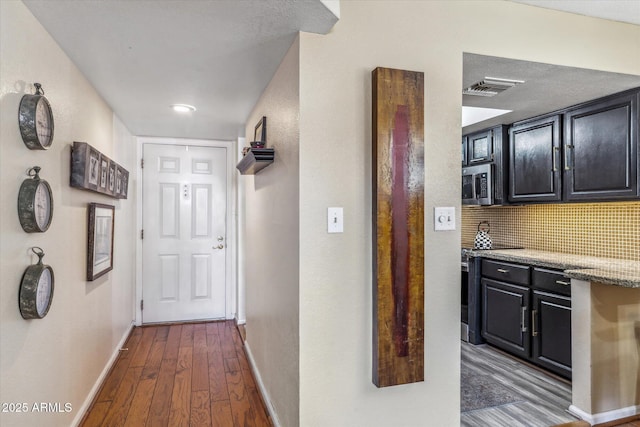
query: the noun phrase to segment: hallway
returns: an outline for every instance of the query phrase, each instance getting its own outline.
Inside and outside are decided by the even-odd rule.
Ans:
[[[111,426],[252,426],[260,427],[272,425],[255,384],[244,350],[242,340],[233,321],[221,321],[204,323],[149,326],[134,328],[114,366],[104,382],[82,424],[83,427]]]

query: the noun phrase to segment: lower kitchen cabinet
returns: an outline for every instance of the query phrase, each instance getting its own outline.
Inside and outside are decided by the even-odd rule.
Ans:
[[[525,312],[529,306],[529,288],[488,279],[482,279],[482,298],[483,306],[482,325],[483,337],[489,342],[506,350],[515,355],[527,358],[530,354],[530,339],[527,331],[528,325],[528,319]]]
[[[532,352],[533,362],[565,377],[571,378],[571,298],[564,296],[533,290],[531,320]]]
[[[560,271],[484,259],[481,265],[482,311],[482,337],[489,343],[510,353],[547,369],[564,377],[571,378],[571,309],[570,282]]]

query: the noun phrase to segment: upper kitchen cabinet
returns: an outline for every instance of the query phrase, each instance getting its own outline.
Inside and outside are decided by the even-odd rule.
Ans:
[[[463,136],[462,143],[462,164],[465,166],[470,166],[475,164],[492,162],[501,160],[503,149],[506,143],[507,129],[507,125],[501,125]]]
[[[586,104],[581,105],[567,111],[564,115],[564,192],[566,201],[580,201],[626,199],[638,197],[638,169],[639,165],[638,148],[638,100],[640,92],[634,91],[621,94]]]
[[[471,170],[473,166],[490,164],[490,169],[489,178],[491,179],[490,190],[492,194],[490,195],[491,203],[489,204],[501,205],[506,203],[506,153],[508,142],[508,126],[504,125],[499,125],[482,131],[476,132],[463,136],[462,141],[462,152],[463,182],[464,178],[465,166]]]
[[[562,200],[561,175],[561,117],[558,113],[526,121],[514,123],[509,132],[509,201],[513,203],[536,202],[556,202]]]
[[[472,165],[478,163],[489,162],[493,160],[493,129],[490,129],[468,135],[466,138],[467,165]]]

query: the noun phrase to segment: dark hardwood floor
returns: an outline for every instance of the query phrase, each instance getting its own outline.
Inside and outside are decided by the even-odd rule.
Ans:
[[[262,427],[272,425],[253,378],[245,353],[243,343],[233,321],[138,327],[134,328],[114,366],[104,382],[82,423],[82,427],[115,426],[223,426]]]

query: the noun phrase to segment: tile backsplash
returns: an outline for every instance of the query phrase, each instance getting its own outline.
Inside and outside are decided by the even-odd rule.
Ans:
[[[640,261],[640,202],[613,202],[603,203],[550,204],[496,207],[462,207],[462,247],[472,247],[479,222],[487,220],[490,224],[490,235],[494,245],[524,248],[591,256],[626,259]]]

